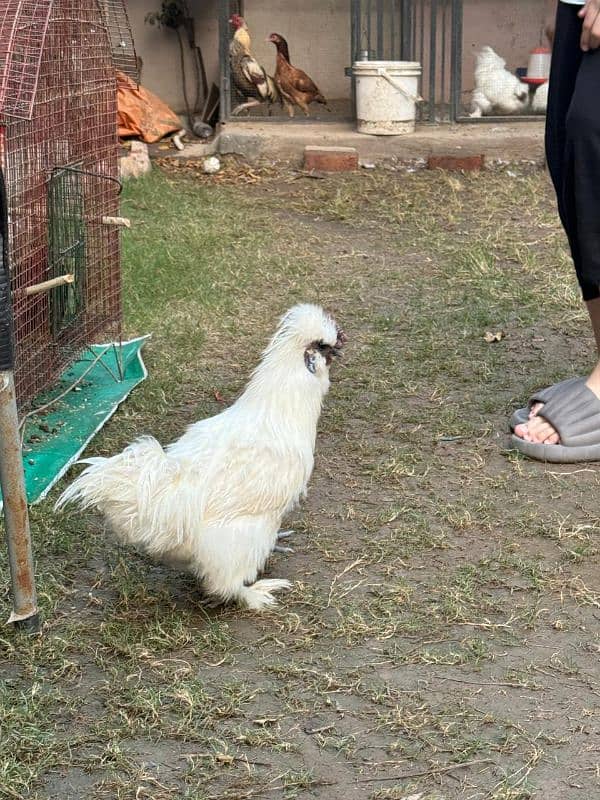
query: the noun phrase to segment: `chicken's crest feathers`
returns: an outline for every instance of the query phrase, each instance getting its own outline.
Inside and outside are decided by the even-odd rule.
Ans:
[[[281,317],[279,326],[265,352],[265,356],[272,350],[284,344],[290,343],[307,346],[316,341],[320,341],[333,347],[336,346],[339,331],[333,318],[319,306],[307,303],[295,305]]]

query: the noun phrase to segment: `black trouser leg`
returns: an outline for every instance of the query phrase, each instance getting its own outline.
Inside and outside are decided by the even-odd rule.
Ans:
[[[559,2],[553,51],[546,124],[546,153],[549,168],[556,192],[560,218],[567,234],[578,280],[585,301],[600,297],[600,50],[583,53],[580,48],[581,22],[577,15],[578,7]]]

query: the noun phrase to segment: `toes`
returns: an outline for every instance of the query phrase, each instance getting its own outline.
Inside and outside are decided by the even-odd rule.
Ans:
[[[543,406],[543,405],[544,404],[539,402],[534,404],[531,408],[529,412],[529,419],[531,419],[537,415],[540,410]]]
[[[534,416],[529,422],[520,424],[514,427],[514,434],[523,440],[535,443],[552,444],[557,444],[561,441],[559,435],[556,431],[549,423],[539,416]]]
[[[550,436],[545,439],[543,443],[546,444],[558,444],[560,440],[560,439],[559,435],[555,432],[553,432]]]
[[[527,423],[522,423],[515,426],[514,430],[514,434],[526,441],[533,441],[529,432]]]
[[[549,424],[544,422],[540,425],[530,429],[530,434],[534,442],[541,443],[545,443],[552,437],[557,435],[555,429]]]

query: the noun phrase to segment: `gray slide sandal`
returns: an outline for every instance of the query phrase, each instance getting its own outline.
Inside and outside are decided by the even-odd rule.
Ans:
[[[516,410],[513,414],[510,420],[510,427],[512,431],[519,424],[528,422],[530,411],[534,404],[539,403],[544,403],[566,390],[568,391],[570,387],[580,382],[585,382],[586,378],[580,376],[565,380],[538,391],[532,395],[527,406]]]
[[[600,400],[587,386],[583,379],[577,377],[548,388],[554,390],[549,399],[543,400],[544,406],[538,414],[548,421],[556,430],[560,437],[560,444],[545,444],[529,442],[513,434],[511,438],[513,447],[530,458],[555,463],[574,463],[600,460]],[[540,398],[548,397],[547,390],[535,395]]]

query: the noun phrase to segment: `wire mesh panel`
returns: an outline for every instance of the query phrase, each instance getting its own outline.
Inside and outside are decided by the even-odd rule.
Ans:
[[[280,121],[291,119],[295,122],[309,120],[332,121],[352,118],[351,83],[347,70],[350,64],[350,13],[348,0],[307,0],[301,6],[291,2],[255,0],[220,0],[221,119],[226,120],[232,118],[239,120],[260,118]],[[304,99],[292,91],[292,100],[286,104],[283,98],[272,92],[272,80],[276,74],[276,45],[266,39],[276,33],[285,40],[290,62],[294,70],[303,70],[317,87],[318,92],[307,92],[307,115],[303,108]],[[252,58],[252,69],[264,69],[267,91],[262,94],[250,85],[243,75],[248,55]],[[234,24],[229,21],[234,14],[241,14],[248,27],[242,42]],[[290,105],[294,116],[289,116]],[[234,47],[238,40],[241,47]],[[292,81],[298,85],[295,76]]]
[[[73,276],[74,281],[65,283],[52,289],[50,293],[50,320],[52,333],[56,338],[76,321],[83,310],[85,301],[86,275],[85,220],[84,198],[81,179],[81,170],[67,167],[54,170],[49,182],[48,191],[49,273],[51,279],[60,278],[65,275]]]
[[[139,81],[139,67],[132,32],[127,13],[124,0],[98,0],[102,12],[110,43],[114,66],[137,82]]]
[[[547,11],[547,0],[530,0],[526,3],[516,0],[506,0],[502,5],[502,13],[491,3],[476,2],[472,0],[453,0],[456,8],[455,27],[455,53],[453,61],[454,78],[454,116],[458,121],[497,120],[504,118],[512,120],[527,119],[545,113],[550,55],[544,33],[544,24]]]
[[[5,115],[27,119],[31,116],[37,85],[41,55],[52,5],[52,0],[6,0],[0,6],[0,63],[2,72],[0,83],[0,107]]]
[[[98,4],[76,0],[54,0],[42,49],[31,120],[16,120],[3,113],[0,149],[6,178],[9,210],[10,262],[15,327],[17,395],[21,406],[54,382],[59,373],[93,340],[119,337],[121,316],[119,240],[117,229],[104,223],[118,212],[118,150],[116,130],[116,84],[110,46]],[[26,290],[54,277],[63,270],[77,274],[72,295],[61,296],[55,292],[28,294]]]

